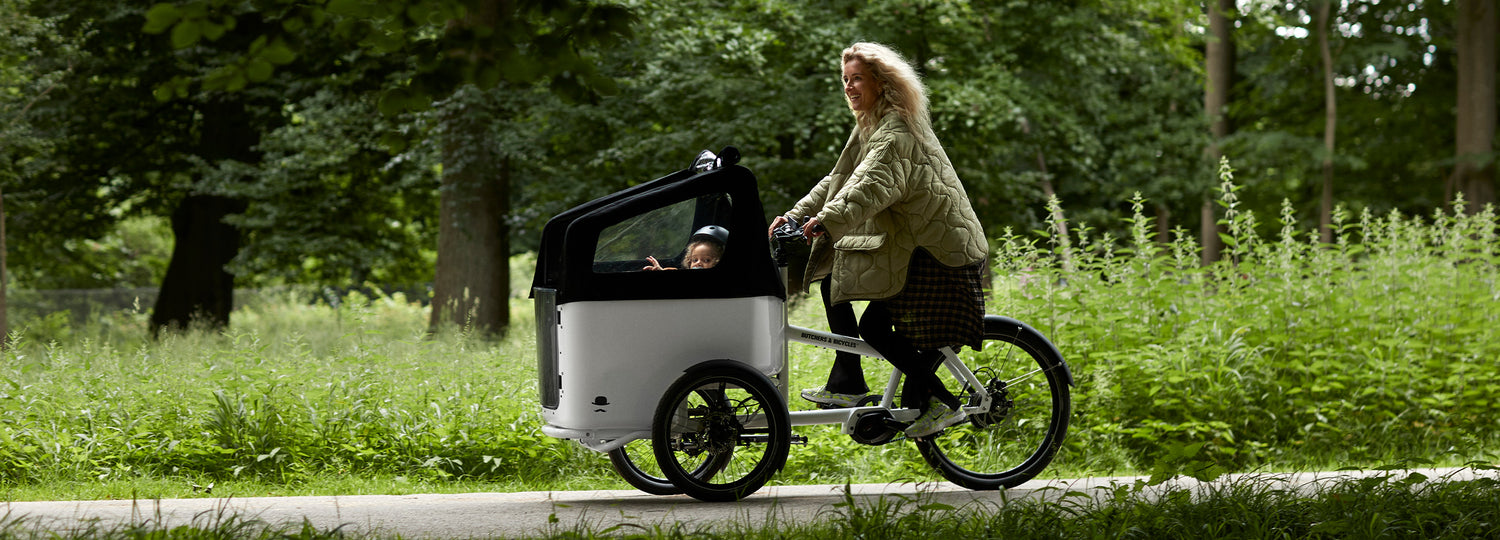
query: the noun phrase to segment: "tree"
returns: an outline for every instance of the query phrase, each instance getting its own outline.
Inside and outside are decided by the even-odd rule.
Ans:
[[[859,38],[886,41],[914,57],[927,56],[924,77],[933,99],[934,127],[963,180],[982,221],[996,237],[1007,227],[1023,231],[1042,230],[1049,187],[1060,199],[1069,222],[1114,231],[1129,208],[1125,202],[1137,190],[1155,202],[1164,227],[1174,207],[1187,216],[1200,200],[1207,121],[1199,108],[1188,104],[1202,101],[1201,53],[1192,49],[1193,41],[1187,32],[1191,3],[1169,0],[1138,2],[1100,0],[1085,2],[872,2],[858,12],[855,28]],[[1072,234],[1087,233],[1090,227],[1073,227]]]
[[[8,340],[7,293],[6,258],[7,249],[5,243],[5,218],[3,189],[0,189],[0,348],[4,348]]]
[[[191,195],[182,201],[172,214],[172,229],[176,240],[171,258],[150,319],[153,338],[163,330],[182,330],[195,323],[215,329],[227,328],[233,299],[234,276],[226,271],[226,266],[240,249],[240,235],[238,229],[224,221],[226,216],[244,211],[244,202],[236,199],[205,195]]]
[[[358,51],[357,57],[387,66],[386,71],[409,70],[406,79],[382,83],[380,108],[389,115],[439,105],[444,167],[432,324],[466,323],[485,333],[501,332],[508,324],[508,179],[492,172],[493,144],[482,129],[484,119],[468,116],[476,92],[509,84],[521,88],[544,81],[556,92],[584,99],[609,84],[582,53],[628,32],[629,13],[617,7],[583,2],[482,0],[426,2],[395,0],[361,3],[335,0],[321,6],[295,6],[277,2],[243,3],[217,0],[156,5],[148,15],[147,32],[171,34],[178,50],[189,48],[218,51],[200,75],[176,78],[155,88],[161,94],[176,96],[239,90],[271,81],[278,74],[291,80],[320,81],[352,71],[339,55],[319,63],[316,53],[331,50]],[[232,164],[254,162],[229,156],[212,161],[221,170],[232,170]],[[267,23],[249,26],[234,22],[246,18]]]
[[[138,31],[145,20],[145,7],[105,2],[36,3],[30,7],[37,16],[56,22],[56,32],[66,39],[61,45],[76,46],[76,54],[42,54],[30,60],[40,73],[59,57],[68,59],[71,68],[58,83],[65,89],[39,101],[31,117],[32,124],[47,127],[53,154],[20,182],[19,198],[23,196],[27,212],[17,220],[24,223],[29,260],[37,260],[36,252],[56,252],[59,238],[99,237],[123,217],[138,213],[211,219],[227,208],[202,192],[203,162],[225,159],[253,160],[261,126],[277,121],[275,95],[202,95],[167,103],[152,95],[155,89],[185,75],[187,62],[206,62],[204,50],[175,51],[166,39],[142,36]],[[220,270],[207,277],[183,281],[189,274],[169,271],[153,313],[153,329],[187,326],[195,317],[214,323],[227,321],[233,278]],[[212,268],[216,261],[208,257],[224,246],[238,245],[238,232],[232,228],[213,227],[215,234],[196,234],[179,238],[173,254],[177,268]],[[246,19],[242,24],[254,27],[258,22]]]
[[[31,70],[27,60],[39,54],[39,43],[47,40],[51,32],[50,21],[36,18],[25,12],[30,3],[26,0],[0,0],[0,34],[7,37],[0,45],[0,349],[6,346],[8,334],[9,247],[7,243],[5,193],[7,187],[17,184],[34,162],[48,151],[46,142],[37,135],[37,131],[28,119],[28,113],[37,103],[56,88],[58,75]]]
[[[6,346],[8,333],[6,256],[5,233],[4,178],[0,176],[0,349]],[[2,146],[9,146],[12,126],[21,115],[11,112],[13,105],[10,99],[0,97],[0,111],[5,113],[0,119],[5,120],[5,126],[0,128],[0,140],[7,142]],[[19,78],[17,60],[11,50],[0,48],[3,52],[0,56],[0,77],[7,81]],[[11,2],[0,3],[0,13],[5,15],[4,20],[8,22],[21,20],[19,10],[13,10],[14,6]],[[12,159],[8,154],[3,156],[7,166]],[[0,96],[9,96],[10,92],[0,92]],[[13,32],[5,31],[4,35],[11,36]]]
[[[1235,61],[1235,46],[1231,16],[1235,9],[1235,0],[1208,0],[1209,34],[1207,38],[1205,57],[1207,77],[1207,86],[1204,96],[1205,110],[1210,121],[1212,141],[1206,150],[1211,162],[1217,163],[1223,154],[1220,146],[1231,131],[1228,111]],[[1201,257],[1204,264],[1216,261],[1220,258],[1220,244],[1213,198],[1208,191],[1203,194],[1200,227],[1200,242],[1203,250]]]
[[[1322,161],[1322,187],[1320,203],[1319,221],[1320,241],[1326,244],[1332,243],[1333,237],[1332,224],[1335,144],[1337,120],[1337,101],[1335,91],[1333,57],[1329,42],[1331,0],[1324,0],[1319,3],[1317,13],[1317,32],[1324,85],[1325,119],[1324,132],[1324,153]]]
[[[486,334],[502,333],[509,325],[509,284],[511,169],[505,156],[488,137],[483,120],[489,118],[509,119],[519,112],[501,109],[493,116],[471,114],[482,94],[465,83],[447,92],[447,101],[440,110],[445,138],[442,143],[445,172],[443,176],[438,251],[430,327],[435,329],[444,324],[463,324]],[[473,69],[482,85],[503,89],[549,79],[556,90],[579,100],[592,97],[594,88],[613,85],[605,78],[595,78],[593,64],[576,51],[602,46],[626,33],[627,11],[572,2],[515,3],[486,0],[473,7],[468,16],[449,23],[448,34],[462,36],[457,42],[470,44],[466,49],[449,49],[474,60],[464,69]],[[518,71],[513,62],[530,63],[528,71]]]
[[[242,231],[245,241],[229,268],[241,281],[241,286],[295,284],[340,288],[368,284],[399,286],[431,282],[435,233],[439,166],[436,153],[425,144],[414,144],[395,152],[383,141],[404,131],[422,130],[425,120],[411,113],[387,117],[377,110],[378,93],[368,89],[367,83],[352,83],[347,75],[305,84],[316,89],[305,97],[289,96],[282,108],[283,123],[263,135],[258,146],[262,158],[256,163],[221,162],[206,183],[213,194],[246,202],[246,209],[225,219]],[[245,177],[255,178],[254,183],[236,180]]]
[[[487,123],[497,117],[504,118],[509,113],[483,109],[488,94],[475,87],[465,86],[456,91],[440,109],[443,132],[441,143],[445,166],[439,215],[438,248],[429,327],[435,330],[446,324],[462,324],[485,334],[502,333],[509,324],[509,233],[506,221],[510,213],[510,169],[505,158],[495,152]]]
[[[1327,89],[1318,37],[1318,0],[1269,4],[1249,3],[1240,17],[1235,39],[1239,48],[1235,102],[1228,113],[1236,131],[1222,143],[1246,189],[1241,192],[1241,206],[1262,216],[1276,215],[1283,200],[1290,202],[1303,226],[1316,227],[1323,221],[1323,163],[1329,159],[1337,179],[1337,202],[1355,212],[1426,214],[1443,204],[1443,187],[1451,176],[1454,153],[1453,101],[1455,96],[1454,35],[1456,10],[1440,1],[1392,2],[1355,1],[1331,3],[1326,25],[1336,106],[1336,152],[1327,151]]]
[[[641,16],[633,37],[600,56],[600,70],[618,82],[618,93],[582,103],[565,101],[549,93],[511,93],[505,108],[524,113],[497,123],[501,130],[536,134],[523,140],[507,136],[505,164],[514,184],[513,251],[534,246],[545,219],[580,202],[687,167],[699,150],[736,146],[762,182],[762,199],[768,212],[784,211],[828,170],[851,125],[840,99],[837,54],[848,42],[844,35],[853,23],[846,12],[855,2],[834,2],[813,10],[800,3],[735,2],[640,0],[627,5]]]
[[[1457,0],[1456,5],[1457,15],[1457,89],[1456,162],[1446,193],[1462,192],[1468,205],[1465,210],[1472,213],[1478,212],[1484,205],[1495,202],[1494,182],[1495,158],[1492,145],[1496,129],[1496,90],[1495,86],[1497,17],[1495,1],[1489,0]]]
[[[26,58],[26,77],[6,78],[4,99],[37,94],[44,77],[57,73],[58,88],[26,113],[29,136],[6,139],[4,176],[13,276],[41,276],[46,265],[84,266],[68,240],[95,237],[125,217],[174,215],[178,207],[224,197],[244,204],[223,217],[243,243],[228,267],[239,285],[288,282],[338,285],[436,280],[441,299],[433,324],[470,323],[486,333],[505,327],[506,255],[530,248],[545,219],[574,204],[685,166],[696,150],[737,146],[760,178],[768,211],[785,209],[827,171],[851,126],[837,83],[837,52],[855,40],[891,43],[917,63],[931,91],[934,124],[990,232],[1042,230],[1045,195],[1056,193],[1075,235],[1119,232],[1129,196],[1138,190],[1156,206],[1158,233],[1202,219],[1208,248],[1217,240],[1212,205],[1203,213],[1206,153],[1229,155],[1246,186],[1242,206],[1270,216],[1285,197],[1307,223],[1326,222],[1325,181],[1336,173],[1339,200],[1355,208],[1423,213],[1442,203],[1442,184],[1455,182],[1454,97],[1457,91],[1458,10],[1442,2],[1212,2],[1206,15],[1186,0],[1088,0],[1070,3],[913,0],[796,2],[620,0],[639,17],[637,38],[598,46],[616,32],[615,7],[585,1],[419,0],[183,0],[167,4],[1,0],[29,5],[29,13],[56,23],[59,41]],[[80,54],[56,54],[69,39],[85,45]]]

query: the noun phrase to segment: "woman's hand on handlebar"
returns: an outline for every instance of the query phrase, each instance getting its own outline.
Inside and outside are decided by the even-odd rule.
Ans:
[[[774,218],[768,229],[768,238],[773,237],[775,233],[776,229],[789,222],[789,220],[785,215],[781,215]]]
[[[807,235],[809,225],[800,224],[793,218],[783,215],[774,218],[768,231],[769,236],[783,242],[796,238],[799,238],[808,244],[812,244],[812,237]],[[815,230],[820,234],[826,231],[821,225],[815,225]],[[809,218],[809,224],[818,224],[816,218]]]
[[[826,233],[826,229],[816,217],[809,217],[802,227],[803,233],[810,243],[812,238],[820,236]]]

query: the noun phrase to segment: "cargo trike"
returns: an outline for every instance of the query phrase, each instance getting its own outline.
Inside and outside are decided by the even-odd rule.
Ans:
[[[986,315],[982,349],[945,350],[940,375],[963,403],[967,419],[938,433],[913,439],[902,434],[919,412],[899,400],[901,373],[893,369],[881,393],[845,409],[789,410],[788,343],[798,343],[880,359],[880,353],[860,339],[787,324],[787,245],[803,241],[796,227],[784,227],[771,236],[753,173],[737,163],[739,153],[728,147],[716,155],[705,150],[690,167],[572,208],[550,219],[543,231],[532,292],[536,311],[539,390],[544,433],[607,454],[616,471],[631,485],[651,494],[684,494],[703,501],[734,501],[754,493],[785,465],[792,444],[809,444],[793,427],[832,424],[861,445],[914,444],[925,461],[950,482],[974,490],[1008,489],[1034,477],[1050,463],[1065,438],[1069,420],[1072,376],[1058,349],[1033,327],[1006,316]],[[706,230],[716,231],[722,241],[715,265],[708,268],[654,271],[679,267],[690,239]]]

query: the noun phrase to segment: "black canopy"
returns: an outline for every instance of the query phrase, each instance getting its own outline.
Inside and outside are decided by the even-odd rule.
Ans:
[[[766,222],[753,173],[741,166],[730,165],[702,172],[688,169],[577,206],[550,219],[543,231],[533,286],[557,290],[557,304],[580,301],[751,297],[764,296],[787,297],[770,254]],[[640,260],[599,261],[601,233],[667,207],[690,208],[692,223],[682,226],[681,243],[685,244],[690,234],[702,225],[716,225],[729,229],[730,236],[719,264],[712,269],[675,271],[639,271],[647,253],[639,253]],[[678,231],[658,231],[672,236]]]

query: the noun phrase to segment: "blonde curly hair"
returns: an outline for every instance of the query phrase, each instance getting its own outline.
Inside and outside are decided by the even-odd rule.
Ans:
[[[858,42],[845,49],[841,56],[841,66],[853,60],[860,60],[880,84],[883,89],[871,111],[853,111],[862,138],[867,137],[873,132],[883,116],[893,111],[901,115],[908,127],[919,140],[935,148],[940,148],[931,126],[928,99],[925,87],[913,66],[894,50],[882,44],[866,42]]]

